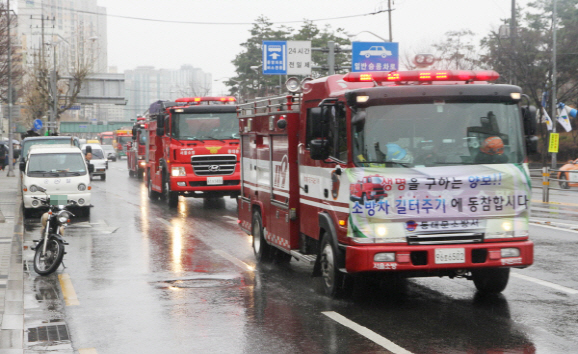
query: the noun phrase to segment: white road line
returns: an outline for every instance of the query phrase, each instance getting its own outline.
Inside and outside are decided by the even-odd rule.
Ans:
[[[568,229],[554,226],[541,224],[535,223],[534,223],[531,225],[547,228],[554,229],[560,231],[570,232],[574,233],[578,233],[578,231],[576,230]]]
[[[172,227],[173,225],[168,221],[159,217],[155,218],[162,223],[168,226]]]
[[[249,265],[235,257],[221,250],[213,250],[213,252],[221,256],[246,271],[254,271],[255,267]]]
[[[234,220],[235,222],[239,219],[238,218],[233,216],[226,215],[221,217],[226,218],[231,220]]]
[[[321,313],[337,322],[351,329],[386,349],[395,354],[411,354],[413,353],[399,346],[378,334],[365,327],[362,326],[333,311],[326,311]]]
[[[553,283],[521,274],[512,272],[511,275],[514,277],[532,282],[538,284],[560,291],[570,294],[575,295],[573,294],[578,294],[578,290],[577,290],[563,286]]]

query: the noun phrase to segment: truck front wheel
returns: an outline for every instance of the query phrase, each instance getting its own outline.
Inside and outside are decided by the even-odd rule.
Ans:
[[[327,231],[322,236],[320,260],[321,272],[323,283],[323,287],[326,294],[332,297],[345,294],[345,291],[351,290],[352,284],[345,284],[345,274],[340,271],[337,266],[337,257],[339,257],[336,248],[336,246],[332,245],[331,237]]]
[[[170,190],[170,180],[169,178],[165,178],[164,187],[164,198],[169,208],[176,208],[178,204],[178,193],[174,192]]]
[[[506,287],[509,279],[510,269],[508,268],[491,268],[485,269],[472,270],[472,277],[475,285],[478,291],[482,293],[487,293],[494,294],[502,292]]]
[[[272,251],[272,247],[266,241],[264,235],[264,230],[263,230],[261,214],[256,210],[253,215],[252,228],[252,235],[253,237],[252,244],[255,256],[258,263],[266,262],[271,260]]]

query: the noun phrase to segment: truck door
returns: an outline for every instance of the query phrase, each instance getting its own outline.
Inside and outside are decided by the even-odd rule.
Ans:
[[[291,225],[289,213],[290,209],[290,195],[289,191],[290,181],[289,150],[287,135],[271,135],[270,138],[270,193],[270,209],[268,230],[268,235],[267,239],[278,246],[287,250],[291,249],[290,234],[291,236]]]

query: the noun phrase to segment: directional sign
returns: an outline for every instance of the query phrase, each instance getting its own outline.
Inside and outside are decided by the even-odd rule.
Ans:
[[[352,42],[352,72],[371,71],[391,71],[399,69],[399,56],[398,43],[388,42]]]
[[[262,48],[262,65],[263,71],[261,72],[265,75],[287,75],[287,41],[263,41]]]
[[[33,126],[35,130],[39,130],[43,127],[43,123],[42,120],[38,119],[35,119],[33,123]]]

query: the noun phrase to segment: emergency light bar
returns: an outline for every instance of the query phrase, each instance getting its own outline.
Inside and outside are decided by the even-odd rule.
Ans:
[[[175,100],[175,102],[195,103],[207,101],[228,102],[234,102],[236,101],[235,97],[231,96],[226,96],[222,97],[194,97],[180,98]]]
[[[498,79],[499,75],[496,71],[490,70],[476,70],[472,71],[458,70],[413,70],[415,71],[373,72],[351,72],[342,77],[345,82],[396,82],[415,81],[420,82],[443,81],[494,81]]]

